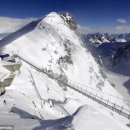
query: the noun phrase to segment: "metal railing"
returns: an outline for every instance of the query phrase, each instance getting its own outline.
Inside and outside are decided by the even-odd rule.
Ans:
[[[130,110],[126,109],[125,106],[121,106],[117,104],[115,103],[117,102],[114,103],[108,99],[106,99],[101,96],[99,96],[96,92],[96,94],[92,92],[94,91],[89,91],[86,89],[84,89],[80,87],[79,86],[72,83],[68,81],[69,82],[66,82],[62,81],[57,78],[56,78],[54,74],[51,74],[46,71],[47,70],[43,68],[41,69],[37,66],[33,64],[21,56],[19,55],[14,55],[19,58],[36,69],[38,71],[47,75],[51,78],[54,79],[59,82],[78,92],[87,97],[100,104],[119,114],[129,119],[130,119]]]

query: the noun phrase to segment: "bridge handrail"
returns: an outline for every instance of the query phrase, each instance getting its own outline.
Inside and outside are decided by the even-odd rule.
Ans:
[[[114,103],[110,101],[108,100],[110,99],[104,99],[104,98],[97,95],[97,92],[95,95],[92,91],[90,92],[89,92],[78,86],[73,84],[73,83],[70,82],[70,85],[69,82],[65,83],[65,82],[58,79],[53,75],[53,76],[44,70],[47,70],[43,68],[42,70],[38,67],[31,63],[27,60],[22,57],[23,56],[17,55],[16,56],[16,57],[20,57],[19,58],[33,67],[37,70],[43,73],[44,73],[50,77],[58,81],[74,90],[79,92],[80,93],[81,93],[89,98],[90,98],[95,101],[114,111],[123,116],[129,119],[130,119],[130,111],[125,108],[124,107],[124,106],[117,105],[116,102]],[[96,98],[98,97],[99,99]],[[110,105],[111,104],[113,105]]]

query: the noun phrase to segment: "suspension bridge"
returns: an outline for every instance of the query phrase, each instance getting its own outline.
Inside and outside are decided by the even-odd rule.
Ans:
[[[119,105],[115,102],[113,102],[109,99],[106,99],[101,96],[100,96],[96,93],[92,92],[94,91],[89,91],[86,89],[82,89],[84,88],[77,86],[79,85],[72,84],[74,83],[67,81],[68,82],[64,82],[64,80],[61,80],[57,78],[54,74],[51,74],[46,71],[46,69],[42,68],[42,69],[39,67],[35,65],[23,57],[17,54],[17,56],[15,53],[14,57],[17,57],[31,66],[38,71],[45,74],[51,78],[68,87],[74,90],[87,97],[100,104],[117,113],[129,119],[130,119],[130,110],[129,108],[125,108],[124,104],[123,106]],[[118,98],[120,100],[125,100],[119,97],[116,97],[107,93],[105,93],[111,96],[113,96],[113,98]],[[128,102],[130,102],[129,100]]]

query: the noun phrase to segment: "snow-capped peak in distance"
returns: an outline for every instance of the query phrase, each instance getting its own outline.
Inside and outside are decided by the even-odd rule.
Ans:
[[[87,46],[93,55],[97,60],[102,67],[107,72],[105,72],[110,81],[112,81],[115,85],[116,89],[127,99],[130,100],[130,94],[129,96],[130,87],[129,89],[130,83],[130,79],[129,78],[130,74],[129,70],[130,62],[130,33],[120,34],[107,34],[109,33],[102,34],[98,33],[94,33],[92,34],[85,35],[83,34],[81,35],[84,41],[85,45],[86,46]],[[102,39],[104,37],[109,41],[103,41]],[[130,106],[130,103],[129,104]]]
[[[129,33],[121,34],[113,34],[103,33],[105,34],[99,33],[95,33],[91,34],[83,34],[88,40],[89,41],[92,43],[98,44],[107,43],[113,43],[118,42],[122,43],[125,42],[129,42],[130,40],[130,34]]]
[[[84,47],[82,41],[75,31],[76,27],[76,23],[74,19],[67,14],[60,14],[53,12],[43,18],[33,22],[27,25],[23,28],[0,41],[1,46],[6,44],[5,48],[1,48],[1,52],[7,52],[11,53],[12,51],[16,53],[42,70],[46,70],[47,73],[54,75],[60,80],[62,80],[67,83],[70,82],[80,86],[82,90],[86,90],[93,93],[105,98],[107,101],[111,101],[121,106],[127,107],[129,109],[125,101],[124,103],[123,97],[113,86],[108,80],[91,54],[88,49]],[[120,122],[122,118],[124,124],[120,123],[121,126],[120,129],[128,129],[124,125],[129,121],[107,109],[99,104],[79,93],[71,89],[65,85],[47,76],[40,73],[29,65],[23,62],[20,73],[15,79],[11,87],[10,86],[11,92],[7,91],[6,99],[12,103],[9,107],[12,107],[14,103],[19,109],[11,109],[11,112],[18,113],[22,115],[29,113],[28,119],[32,115],[36,115],[34,116],[45,120],[52,119],[57,119],[59,118],[68,119],[67,121],[70,121],[67,116],[71,115],[80,107],[85,104],[96,108],[94,110],[95,115],[100,110],[102,114],[104,111],[103,117],[112,115]],[[57,128],[69,129],[70,126],[59,123]],[[74,114],[75,118],[73,125],[71,122],[71,127],[76,128],[76,124],[75,121],[80,120]],[[8,94],[14,99],[15,100],[8,99]],[[100,128],[105,129],[107,126],[99,126]],[[115,96],[113,97],[104,93],[108,93]],[[56,127],[51,125],[51,129],[55,129]],[[45,123],[40,122],[42,127]],[[85,112],[82,113],[87,113],[86,111],[87,107],[85,107]],[[24,98],[24,103],[20,102]],[[22,112],[18,110],[22,108]],[[120,98],[119,101],[116,97]],[[12,116],[9,113],[8,116]],[[111,120],[108,117],[107,120]],[[88,126],[83,128],[89,128]],[[116,128],[119,129],[119,126]]]

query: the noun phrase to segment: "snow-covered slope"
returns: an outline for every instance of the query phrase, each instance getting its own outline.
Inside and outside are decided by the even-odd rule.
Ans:
[[[106,74],[110,81],[114,83],[115,84],[115,88],[128,100],[130,100],[130,80],[130,73],[129,69],[130,63],[130,44],[129,40],[128,40],[130,35],[128,34],[121,35],[122,34],[116,36],[118,36],[118,39],[120,35],[126,39],[129,41],[127,42],[123,42],[123,43],[120,41],[116,42],[116,41],[108,43],[98,44],[92,44],[92,42],[89,42],[87,37],[86,37],[82,35],[85,42],[84,42],[89,49],[93,55],[97,60],[101,66],[102,66],[106,73]]]
[[[66,80],[74,81],[72,82],[75,83],[80,83],[99,90],[109,92],[115,95],[120,96],[111,85],[105,77],[103,77],[98,65],[95,61],[90,52],[83,47],[83,43],[81,41],[74,31],[70,29],[68,25],[59,15],[55,13],[51,13],[38,23],[34,29],[34,30],[19,38],[14,41],[10,44],[4,48],[4,50],[12,52],[13,51],[18,52],[19,55],[21,55],[27,59],[31,62],[37,65],[41,68],[45,68],[50,71],[58,75],[60,75]],[[86,59],[88,60],[83,60]]]
[[[81,40],[65,19],[64,19],[58,14],[53,12],[48,15],[43,19],[41,19],[34,24],[30,24],[31,31],[30,29],[28,32],[26,27],[2,40],[5,44],[11,43],[1,49],[1,51],[6,52],[12,53],[12,51],[23,57],[35,65],[42,69],[46,69],[50,73],[57,75],[61,81],[62,80],[72,82],[79,85],[85,89],[88,87],[92,90],[91,88],[96,89],[100,95],[117,103],[121,105],[127,106],[123,101],[104,94],[105,92],[118,97],[123,98],[113,87],[111,84],[103,74],[103,73],[88,49],[85,48]],[[72,115],[77,109],[79,107],[85,104],[90,105],[99,109],[103,115],[100,119],[105,119],[111,121],[110,117],[104,117],[107,116],[112,116],[120,122],[121,120],[125,124],[128,120],[105,108],[99,104],[73,90],[72,90],[50,78],[49,77],[38,72],[25,63],[22,64],[21,70],[19,74],[15,79],[13,83],[11,88],[7,91],[7,95],[0,97],[2,101],[5,98],[7,101],[8,107],[7,114],[9,116],[8,110],[12,109],[15,106],[20,109],[25,111],[39,118],[43,119],[55,119],[66,117],[66,119],[70,120],[66,116]],[[57,125],[62,127],[59,128],[68,129],[69,127],[68,125],[64,128],[64,121],[62,125],[61,120]],[[26,115],[25,112],[21,112],[20,110],[14,109],[13,112],[16,113],[22,113]],[[53,125],[52,129],[58,129],[56,124],[51,122]],[[74,123],[74,128],[78,130],[82,123],[78,126]],[[88,118],[81,117],[84,122],[85,119],[87,123]],[[119,126],[114,125],[114,127],[109,129],[117,128],[118,130]],[[120,123],[122,125],[122,129],[128,129]],[[42,126],[46,122],[42,121]],[[105,124],[102,129],[106,129]],[[25,103],[19,102],[24,100]],[[79,118],[80,113],[76,118]],[[88,115],[93,117],[93,114]],[[74,122],[76,122],[77,119],[74,119]],[[87,115],[88,111],[84,113]],[[8,98],[12,96],[12,99]],[[15,38],[12,39],[13,35]],[[99,129],[100,127],[95,126]],[[98,118],[94,121],[98,120]]]

